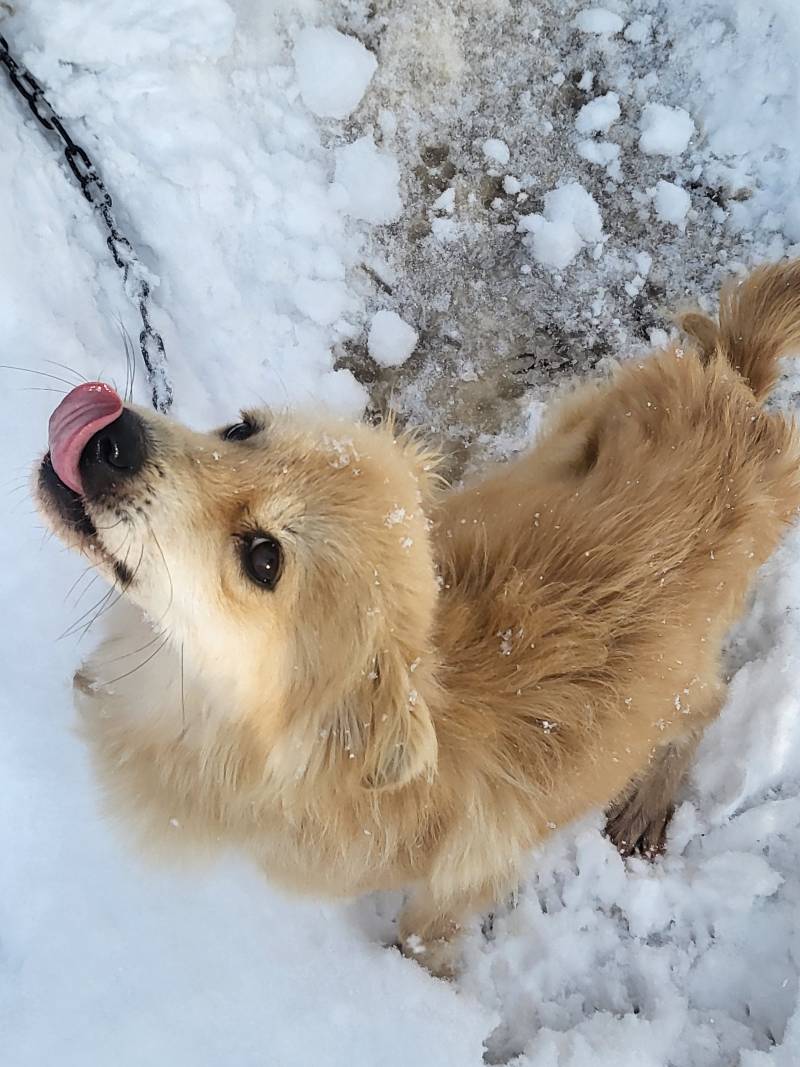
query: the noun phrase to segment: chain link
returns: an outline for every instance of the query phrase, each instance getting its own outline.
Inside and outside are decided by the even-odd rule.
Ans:
[[[173,391],[168,372],[164,342],[150,320],[151,288],[147,273],[126,236],[120,231],[113,210],[113,201],[99,173],[84,148],[74,141],[61,118],[48,101],[42,87],[30,72],[11,54],[7,40],[0,34],[0,65],[4,66],[12,84],[25,101],[41,126],[48,132],[57,136],[63,144],[66,163],[78,183],[83,195],[102,219],[108,233],[107,245],[116,265],[122,272],[126,292],[138,310],[143,325],[139,335],[139,346],[151,389],[152,404],[156,410],[166,413],[173,403]]]

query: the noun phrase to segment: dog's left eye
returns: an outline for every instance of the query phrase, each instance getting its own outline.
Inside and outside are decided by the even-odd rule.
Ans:
[[[250,536],[242,542],[242,561],[245,572],[252,581],[269,589],[274,589],[280,576],[282,564],[282,552],[280,544],[273,536],[259,534]]]
[[[238,423],[231,425],[222,432],[222,438],[227,441],[241,441],[246,439],[256,433],[257,427],[250,421],[245,420]]]

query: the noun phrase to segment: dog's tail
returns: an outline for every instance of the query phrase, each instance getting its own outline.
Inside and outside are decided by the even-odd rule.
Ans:
[[[716,354],[724,356],[748,384],[759,401],[764,401],[778,378],[778,358],[795,352],[800,356],[800,259],[786,263],[759,267],[740,283],[730,282],[723,288],[720,299],[719,321],[715,322],[703,313],[694,311],[683,314],[679,320],[682,329],[696,341],[706,362]]]

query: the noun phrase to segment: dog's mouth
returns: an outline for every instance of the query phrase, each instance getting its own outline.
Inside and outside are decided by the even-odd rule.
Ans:
[[[93,521],[89,515],[82,496],[63,481],[57,474],[53,465],[50,450],[43,457],[39,470],[39,496],[50,512],[54,511],[68,533],[73,535],[81,542],[94,541],[97,537],[97,531]]]
[[[41,462],[38,473],[38,497],[41,508],[55,530],[69,545],[106,564],[122,584],[129,585],[133,577],[126,564],[117,560],[103,543],[92,515],[93,505],[101,505],[103,511],[118,498],[118,491],[143,468],[147,451],[147,436],[141,416],[124,406],[120,397],[104,383],[91,382],[80,386],[70,392],[54,411],[49,424],[49,450]]]

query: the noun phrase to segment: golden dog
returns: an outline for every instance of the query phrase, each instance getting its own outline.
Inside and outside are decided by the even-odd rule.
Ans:
[[[777,376],[777,359],[800,342],[800,264],[761,268],[723,294],[719,325],[699,314],[684,317],[692,342],[622,366],[610,381],[581,387],[554,409],[534,450],[471,487],[446,493],[436,476],[436,457],[413,436],[326,419],[253,412],[221,433],[195,433],[146,409],[127,407],[109,387],[90,382],[67,396],[51,418],[50,449],[38,472],[39,505],[56,533],[95,562],[126,594],[110,614],[109,635],[74,679],[84,731],[110,803],[148,844],[243,847],[277,881],[297,891],[341,895],[397,886],[414,888],[399,925],[402,947],[439,975],[454,969],[453,935],[463,920],[513,887],[524,852],[594,806],[607,807],[611,837],[623,851],[660,849],[673,800],[698,738],[725,698],[720,648],[754,577],[800,506],[797,435],[788,421],[760,406]]]

